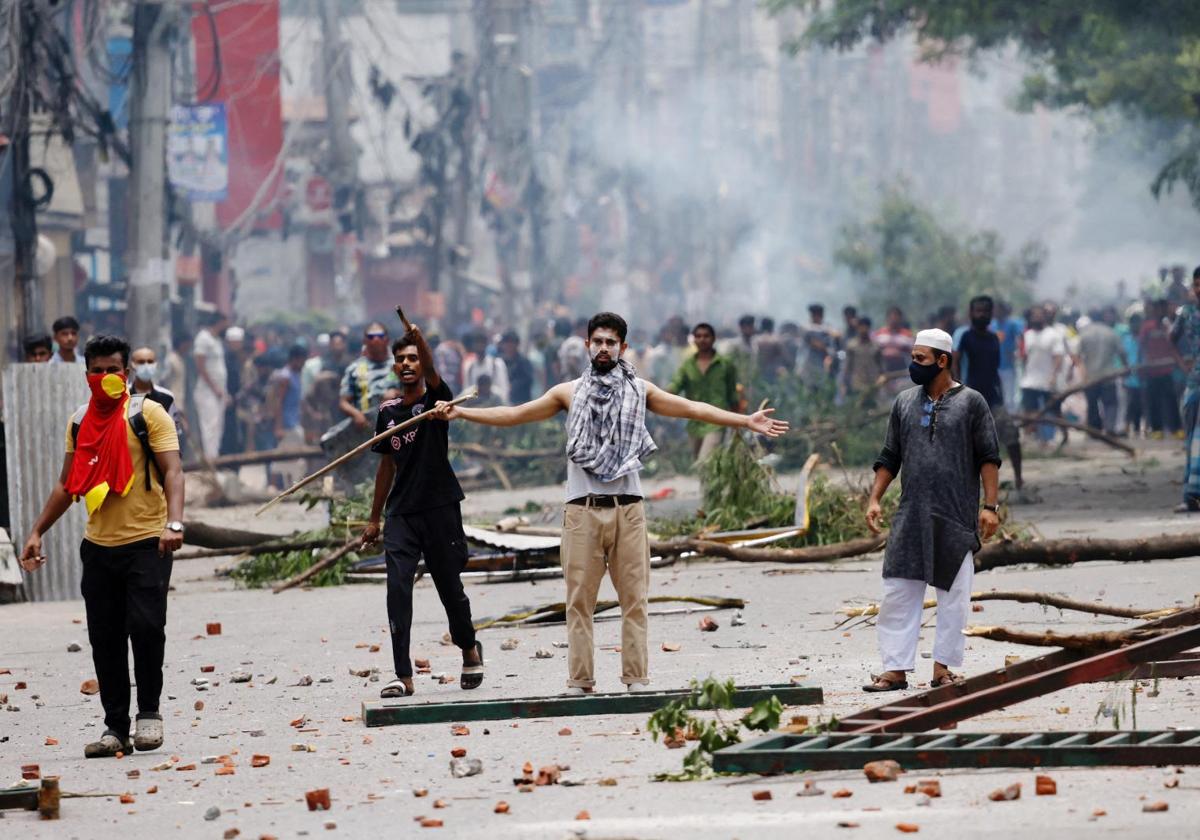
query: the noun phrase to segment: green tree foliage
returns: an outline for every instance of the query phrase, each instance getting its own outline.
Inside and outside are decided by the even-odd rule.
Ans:
[[[1044,246],[1035,242],[1027,243],[1014,256],[1005,256],[1003,240],[993,231],[960,232],[944,227],[930,209],[917,203],[902,186],[887,186],[875,216],[845,225],[840,232],[834,256],[837,263],[848,268],[858,281],[865,308],[881,315],[886,306],[899,305],[909,317],[918,319],[948,303],[960,308],[971,295],[987,293],[1019,305],[1029,302],[1031,289],[1045,256]]]
[[[774,11],[797,9],[807,13],[807,28],[792,47],[796,51],[812,45],[846,50],[862,42],[884,42],[908,31],[914,34],[926,59],[1000,51],[1016,46],[1031,67],[1018,101],[1027,108],[1036,105],[1077,110],[1097,118],[1115,114],[1138,119],[1162,141],[1162,167],[1151,187],[1156,196],[1178,184],[1188,189],[1194,205],[1200,210],[1200,3],[1181,0],[966,0],[766,0]]]

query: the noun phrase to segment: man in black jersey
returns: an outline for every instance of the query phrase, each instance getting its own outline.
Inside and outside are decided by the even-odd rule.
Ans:
[[[396,677],[380,691],[383,699],[413,695],[412,667],[409,654],[413,589],[418,562],[423,559],[446,611],[452,642],[463,651],[462,689],[475,689],[483,682],[482,645],[476,641],[469,601],[459,577],[468,559],[459,503],[465,498],[448,460],[448,421],[437,419],[422,422],[375,445],[372,450],[380,454],[371,514],[362,539],[364,547],[378,541],[381,531],[381,515],[387,510],[382,532],[387,566],[387,604]],[[394,371],[402,386],[402,397],[381,403],[375,434],[433,408],[438,401],[452,400],[453,393],[435,369],[432,352],[420,330],[414,326],[392,344]]]

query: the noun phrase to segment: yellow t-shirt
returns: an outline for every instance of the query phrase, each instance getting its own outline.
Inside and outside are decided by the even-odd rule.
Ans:
[[[129,491],[124,497],[112,491],[89,518],[85,534],[87,540],[101,546],[118,546],[161,535],[167,520],[167,504],[155,465],[150,464],[150,476],[152,487],[148,492],[145,485],[146,455],[130,424],[126,420],[127,442],[132,459],[133,481]],[[179,451],[179,444],[175,426],[165,409],[157,402],[147,399],[143,402],[143,415],[147,425],[151,449],[155,452]],[[66,452],[74,453],[74,442],[69,421],[66,436]]]

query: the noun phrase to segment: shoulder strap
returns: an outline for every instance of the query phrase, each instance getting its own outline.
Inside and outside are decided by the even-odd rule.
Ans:
[[[144,405],[146,397],[144,394],[131,395],[127,403],[126,416],[131,427],[143,450],[145,463],[144,467],[145,473],[144,478],[146,490],[150,491],[152,487],[150,472],[153,463],[155,472],[158,476],[160,487],[163,483],[163,475],[154,458],[154,453],[150,444],[148,426],[144,414]]]

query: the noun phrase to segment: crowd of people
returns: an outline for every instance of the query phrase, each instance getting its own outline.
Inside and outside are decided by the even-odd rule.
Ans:
[[[626,357],[645,379],[671,392],[740,413],[783,388],[791,388],[802,403],[880,409],[904,388],[915,329],[941,328],[953,337],[955,375],[988,399],[1021,497],[1021,435],[1015,414],[1042,415],[1047,421],[1025,429],[1025,444],[1047,449],[1069,434],[1059,419],[1085,425],[1110,436],[1185,439],[1191,452],[1200,406],[1200,373],[1192,364],[1200,349],[1200,272],[1197,268],[1192,299],[1171,291],[1131,301],[1109,301],[1079,313],[1047,300],[1018,312],[1005,301],[980,295],[961,306],[947,304],[917,320],[894,305],[872,315],[851,305],[841,309],[841,324],[830,323],[823,304],[811,303],[805,323],[745,315],[735,322],[686,324],[682,317],[669,317],[655,333],[632,327]],[[384,322],[320,332],[274,326],[241,327],[219,312],[206,312],[194,336],[180,336],[161,360],[154,348],[137,348],[131,386],[164,404],[175,418],[186,453],[211,459],[238,453],[314,445],[331,428],[346,422],[366,432],[380,403],[401,392],[389,347],[394,337]],[[576,378],[589,365],[585,319],[562,316],[540,320],[521,333],[510,324],[477,325],[451,336],[431,331],[428,340],[437,365],[453,393],[476,387],[480,406],[518,405],[556,384]],[[67,315],[54,321],[51,333],[29,337],[24,348],[26,361],[59,364],[81,363],[79,321]],[[722,441],[723,431],[695,421],[685,427],[695,458],[703,458]],[[1200,449],[1189,460],[1184,510],[1200,508]],[[276,484],[290,477],[283,465],[273,477]]]

